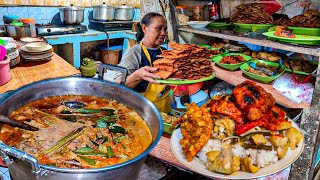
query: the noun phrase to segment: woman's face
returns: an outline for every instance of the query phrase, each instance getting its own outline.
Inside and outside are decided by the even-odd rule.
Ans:
[[[163,43],[165,39],[167,31],[167,24],[166,20],[162,17],[161,16],[157,16],[152,19],[152,23],[148,25],[149,26],[143,25],[142,27],[144,34],[144,42],[152,47],[157,47]]]

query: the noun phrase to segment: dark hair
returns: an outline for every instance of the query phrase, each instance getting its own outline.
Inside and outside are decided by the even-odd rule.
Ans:
[[[151,24],[154,17],[159,17],[157,16],[164,17],[160,14],[155,12],[151,12],[146,14],[145,14],[140,22],[140,23],[137,24],[136,30],[137,34],[136,32],[136,38],[139,43],[143,38],[144,36],[144,33],[142,29],[142,25],[150,26],[149,25]]]

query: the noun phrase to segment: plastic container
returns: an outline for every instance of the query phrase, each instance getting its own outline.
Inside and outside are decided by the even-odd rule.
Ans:
[[[177,16],[179,25],[187,25],[187,23],[189,20],[189,16],[187,15],[188,7],[189,6],[176,6]]]
[[[193,20],[196,21],[203,21],[204,19],[204,11],[203,13],[204,6],[193,6]]]
[[[3,15],[3,20],[5,24],[9,24],[13,22],[14,20],[18,20],[19,18],[19,17],[15,15],[11,15],[10,14],[6,15]]]
[[[184,85],[182,86],[178,86],[180,99],[181,105],[185,105],[185,103],[190,103],[191,101],[190,97],[189,92],[188,86],[184,86]]]
[[[122,45],[110,45],[109,49],[106,44],[101,44],[97,46],[97,49],[101,51],[101,62],[103,62],[105,64],[118,65],[119,60],[120,52],[122,49]]]
[[[30,28],[31,37],[35,37],[37,36],[35,24],[35,19],[31,18],[20,18],[19,21],[25,23],[23,24],[27,24],[31,27]]]
[[[5,84],[11,79],[10,68],[10,64],[9,66],[10,60],[10,58],[6,57],[4,60],[0,61],[0,86]]]
[[[189,95],[192,95],[197,93],[201,88],[203,84],[203,82],[201,82],[197,83],[188,85],[185,86],[187,86],[189,91]],[[174,95],[177,96],[179,96],[179,88],[178,90],[177,85],[170,85],[170,88],[174,91]]]

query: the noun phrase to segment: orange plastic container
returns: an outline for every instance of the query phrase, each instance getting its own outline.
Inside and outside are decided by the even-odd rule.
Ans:
[[[199,83],[187,85],[189,90],[189,94],[190,96],[196,93],[201,89],[203,82],[199,82]],[[174,91],[174,95],[176,96],[180,96],[179,95],[178,85],[170,85],[170,88]]]

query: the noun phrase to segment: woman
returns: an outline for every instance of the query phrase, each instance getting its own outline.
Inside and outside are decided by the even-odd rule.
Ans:
[[[125,86],[132,88],[138,92],[142,93],[150,100],[156,104],[160,111],[168,112],[171,110],[170,106],[170,102],[169,98],[168,93],[162,93],[162,96],[160,92],[164,89],[165,85],[160,85],[154,78],[161,78],[153,73],[157,71],[157,69],[153,67],[153,62],[157,59],[157,55],[161,54],[161,48],[159,47],[164,41],[166,37],[167,33],[167,24],[166,20],[162,15],[157,13],[152,12],[145,14],[140,23],[137,24],[137,33],[136,37],[138,42],[141,43],[135,45],[131,48],[127,50],[121,61],[119,65],[128,69],[129,74],[126,80]]]

